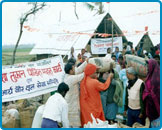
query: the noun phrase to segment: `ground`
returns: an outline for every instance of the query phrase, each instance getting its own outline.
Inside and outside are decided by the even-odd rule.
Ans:
[[[31,47],[29,48],[18,48],[17,52],[16,53],[16,58],[15,63],[22,63],[31,61],[31,60],[37,56],[33,55],[29,55],[29,54],[32,49]],[[3,48],[2,46],[2,65],[10,65],[12,60],[13,50],[13,48]]]

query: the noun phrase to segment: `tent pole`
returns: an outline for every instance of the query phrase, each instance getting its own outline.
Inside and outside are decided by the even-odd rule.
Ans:
[[[112,17],[110,17],[112,24],[112,52],[113,50],[113,21]],[[108,11],[110,15],[110,4],[109,2]]]
[[[113,50],[113,18],[112,20],[112,52]]]
[[[104,20],[104,30],[106,34],[106,20]]]

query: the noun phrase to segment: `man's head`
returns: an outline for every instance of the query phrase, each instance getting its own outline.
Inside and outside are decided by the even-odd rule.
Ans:
[[[107,53],[110,54],[111,54],[111,48],[107,48]]]
[[[75,73],[75,68],[73,64],[68,63],[65,65],[65,69],[64,69],[66,74],[74,75]]]
[[[77,59],[81,59],[82,58],[80,52],[77,57],[79,58]]]
[[[118,60],[119,64],[122,65],[123,63],[124,58],[123,57],[120,53]]]
[[[115,52],[119,52],[119,47],[115,47]]]
[[[96,79],[97,77],[97,72],[96,74],[97,67],[95,65],[91,64],[87,64],[87,65],[84,70],[84,72],[86,76],[90,76],[92,78]]]
[[[74,53],[74,47],[71,47],[71,53]]]
[[[57,90],[59,94],[60,93],[64,98],[66,94],[69,90],[69,86],[63,82],[61,83],[60,83]]]
[[[113,53],[111,57],[114,61],[116,61],[116,57]]]
[[[123,49],[124,50],[126,51],[127,46],[124,46]]]
[[[158,63],[160,66],[160,56],[159,55],[155,55],[154,58]]]
[[[130,67],[126,69],[127,78],[130,80],[134,80],[136,78],[137,74],[133,67]]]
[[[96,71],[91,75],[89,76],[93,79],[97,79],[98,78],[98,74],[100,74]]]
[[[83,50],[82,48],[81,53],[83,56],[86,51],[85,49],[84,49]]]
[[[124,56],[126,51],[126,46],[124,46],[123,49],[122,53],[123,53]]]

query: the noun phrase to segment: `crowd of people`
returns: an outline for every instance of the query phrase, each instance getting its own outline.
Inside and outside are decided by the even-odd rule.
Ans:
[[[81,128],[90,121],[92,123],[91,114],[92,113],[94,117],[104,121],[108,120],[110,125],[116,123],[116,114],[121,114],[123,117],[123,123],[131,127],[135,122],[145,125],[145,119],[149,118],[151,128],[160,127],[160,50],[157,46],[153,48],[152,47],[150,52],[146,52],[146,50],[143,50],[143,44],[142,42],[138,48],[133,49],[131,42],[128,42],[127,46],[124,45],[122,53],[117,46],[114,53],[111,48],[107,48],[107,54],[104,56],[107,58],[112,58],[115,62],[116,66],[114,69],[112,66],[108,72],[100,73],[99,74],[98,69],[95,65],[88,63],[89,58],[93,55],[85,50],[87,49],[82,49],[80,53],[76,56],[73,46],[68,56],[68,61],[64,67],[65,71],[65,75],[64,80],[58,87],[58,92],[57,92],[49,98],[46,104],[43,116],[42,128],[59,127],[59,122],[62,122],[64,128]],[[135,55],[144,58],[147,62],[148,68],[148,72],[146,77],[139,77],[137,73],[133,67],[127,67],[127,65],[124,56],[125,54]]]

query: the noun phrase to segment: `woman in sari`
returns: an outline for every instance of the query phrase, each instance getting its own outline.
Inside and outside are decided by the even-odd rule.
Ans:
[[[160,68],[156,60],[152,59],[151,59],[149,60],[148,61],[148,72],[147,77],[145,83],[145,88],[143,94],[143,99],[145,103],[146,107],[145,110],[146,108],[146,116],[150,119],[151,123],[151,128],[161,127],[160,126]]]

